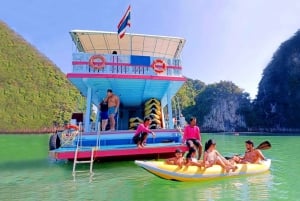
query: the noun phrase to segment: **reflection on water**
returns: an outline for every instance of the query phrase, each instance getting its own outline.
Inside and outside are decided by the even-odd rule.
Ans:
[[[248,176],[238,181],[233,180],[232,184],[236,189],[238,193],[237,193],[236,197],[240,200],[269,200],[270,198],[270,193],[272,189],[272,176],[270,172],[265,173],[257,175]]]
[[[270,200],[270,193],[272,190],[272,185],[268,185],[272,182],[272,176],[270,172],[251,176],[242,176],[230,178],[218,179],[210,181],[202,182],[195,182],[187,183],[173,182],[173,185],[169,185],[169,189],[166,189],[169,195],[172,193],[172,197],[168,196],[171,200],[244,200]]]

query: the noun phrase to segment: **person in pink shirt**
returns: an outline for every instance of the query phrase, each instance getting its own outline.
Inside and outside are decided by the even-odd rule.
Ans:
[[[194,147],[197,148],[198,152],[198,161],[201,157],[202,153],[202,149],[201,136],[200,129],[196,124],[196,119],[195,117],[191,117],[188,125],[184,128],[183,143],[187,145],[190,150]]]
[[[139,125],[133,137],[133,140],[136,145],[137,143],[137,147],[139,148],[143,148],[145,145],[148,134],[148,133],[152,133],[153,137],[155,137],[155,133],[149,129],[149,125],[151,124],[151,119],[149,117],[145,117],[144,122],[140,124]]]

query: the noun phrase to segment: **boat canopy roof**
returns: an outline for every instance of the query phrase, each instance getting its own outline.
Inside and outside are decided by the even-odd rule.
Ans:
[[[119,38],[117,33],[115,32],[94,31],[90,30],[71,30],[70,34],[75,45],[78,51],[81,52],[99,54],[112,54],[115,50],[117,54],[126,55],[135,55],[156,57],[169,58],[179,58],[185,42],[184,38],[164,36],[148,35],[140,34],[126,33],[122,39]]]

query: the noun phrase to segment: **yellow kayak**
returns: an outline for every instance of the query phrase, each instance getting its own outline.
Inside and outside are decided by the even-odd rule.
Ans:
[[[238,169],[233,172],[231,170],[228,174],[220,165],[215,165],[206,169],[195,166],[184,166],[181,168],[176,165],[169,165],[162,161],[143,161],[135,160],[135,164],[145,169],[151,173],[162,178],[170,180],[183,181],[198,181],[209,180],[218,178],[234,176],[241,175],[248,175],[261,173],[265,172],[269,170],[271,165],[271,161],[272,160],[268,159],[263,161],[259,164],[237,164]]]

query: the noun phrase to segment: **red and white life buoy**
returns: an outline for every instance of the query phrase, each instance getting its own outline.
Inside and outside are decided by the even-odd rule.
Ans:
[[[104,67],[105,65],[105,61],[106,63],[105,57],[101,55],[94,55],[90,57],[89,62],[89,66],[90,66],[95,69],[100,69]],[[100,63],[96,61],[98,60],[102,61]]]
[[[70,129],[79,130],[79,126],[71,124],[69,124],[65,127],[68,129]]]
[[[153,61],[152,65],[151,65],[155,72],[158,73],[163,73],[166,69],[167,67],[165,62],[163,62],[165,61],[161,59],[157,59]]]

